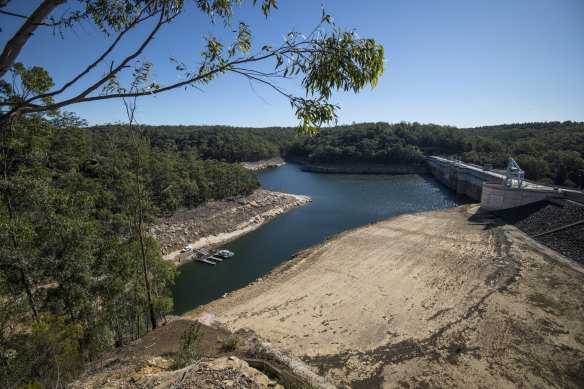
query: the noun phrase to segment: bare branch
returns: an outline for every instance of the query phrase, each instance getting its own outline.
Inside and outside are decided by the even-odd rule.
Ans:
[[[21,27],[17,33],[7,42],[1,55],[0,56],[0,77],[2,77],[10,68],[13,65],[21,50],[40,23],[42,23],[56,7],[65,2],[67,0],[45,0],[32,14]]]
[[[243,76],[244,76],[250,80],[256,81],[260,83],[262,83],[272,88],[276,91],[290,100],[291,100],[291,95],[285,92],[276,85],[272,83],[260,78],[236,69],[229,69],[232,71]]]
[[[72,16],[65,18],[61,18],[60,20],[51,22],[51,23],[44,22],[34,23],[38,26],[57,27],[63,25],[67,25],[74,21],[86,18],[88,15],[88,13],[82,13],[80,14],[75,14]],[[11,16],[26,19],[30,18],[28,16],[11,12],[0,10],[0,13]],[[49,19],[53,21],[53,18]]]
[[[74,97],[55,104],[51,104],[47,106],[41,106],[30,104],[29,102],[37,99],[39,97],[34,97],[30,99],[25,103],[17,106],[0,118],[0,124],[13,116],[26,113],[56,110],[65,106],[80,102],[98,100],[85,97],[96,90],[122,70],[127,67],[128,63],[142,53],[142,52],[154,37],[161,26],[172,21],[176,15],[166,18],[166,14],[163,7],[160,12],[160,16],[156,25],[148,36],[134,53],[127,57],[116,67],[112,69],[103,77],[81,93]],[[108,98],[120,97],[124,95],[107,95]],[[2,102],[3,105],[9,105],[3,102]],[[95,96],[98,97],[106,97],[104,96]]]
[[[0,13],[21,18],[28,19],[28,17],[24,15],[14,13],[6,11],[0,10]]]
[[[52,97],[61,93],[77,82],[86,75],[100,63],[104,60],[107,55],[116,47],[124,35],[138,24],[142,22],[147,20],[156,14],[151,14],[145,17],[140,19],[141,16],[144,11],[144,8],[141,13],[137,17],[135,21],[128,25],[128,27],[118,34],[117,38],[114,41],[102,54],[98,59],[91,64],[82,72],[66,84],[59,90],[41,95],[35,96],[25,101],[24,105],[29,105],[32,101],[48,97]],[[113,71],[110,65],[110,72]]]

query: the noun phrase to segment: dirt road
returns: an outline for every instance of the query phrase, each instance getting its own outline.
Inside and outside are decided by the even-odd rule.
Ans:
[[[298,256],[259,281],[202,308],[233,328],[250,328],[280,347],[291,351],[339,387],[361,388],[426,387],[584,387],[584,273],[583,268],[535,242],[511,226],[502,226],[478,213],[476,204],[451,209],[401,216],[340,234]],[[194,318],[201,314],[200,309],[185,316]]]

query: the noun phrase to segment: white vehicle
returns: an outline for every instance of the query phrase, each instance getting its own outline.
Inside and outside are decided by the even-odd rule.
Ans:
[[[193,248],[190,246],[191,245],[187,246],[180,250],[180,253],[182,253],[190,251]]]

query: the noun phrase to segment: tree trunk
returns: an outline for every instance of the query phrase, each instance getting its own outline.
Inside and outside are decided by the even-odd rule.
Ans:
[[[26,276],[22,267],[18,266],[18,268],[20,275],[21,281],[26,292],[30,307],[32,311],[34,319],[35,318],[36,319],[38,315],[38,312],[34,303],[33,297],[28,280]]]
[[[151,289],[148,271],[146,251],[144,241],[144,237],[142,225],[143,221],[143,212],[142,195],[140,179],[141,160],[140,157],[140,145],[136,139],[133,126],[134,118],[133,114],[135,106],[131,107],[126,103],[130,124],[130,130],[133,142],[136,152],[136,180],[137,202],[134,214],[136,228],[139,235],[141,249],[143,269],[144,276],[150,315],[150,321],[153,329],[157,329],[157,322],[152,299]]]

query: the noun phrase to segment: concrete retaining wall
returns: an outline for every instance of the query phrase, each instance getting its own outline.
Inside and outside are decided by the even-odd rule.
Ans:
[[[565,193],[551,190],[524,189],[505,187],[495,184],[485,184],[483,187],[481,203],[481,207],[487,210],[497,210],[511,208],[551,198],[563,198]]]
[[[453,161],[445,158],[432,156],[427,158],[427,162],[431,173],[437,180],[450,188],[458,194],[463,194],[476,201],[480,201],[483,189],[483,182],[502,182],[503,176],[500,174],[484,170],[480,167],[464,164],[459,161]]]

